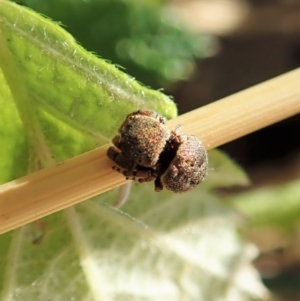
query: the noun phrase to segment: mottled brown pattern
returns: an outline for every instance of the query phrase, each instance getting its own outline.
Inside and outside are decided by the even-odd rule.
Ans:
[[[114,145],[109,148],[107,152],[108,157],[118,165],[112,168],[125,175],[127,179],[135,180],[141,183],[146,182],[154,181],[156,191],[161,191],[164,187],[169,190],[176,193],[185,192],[193,188],[203,181],[207,174],[208,164],[207,154],[200,141],[197,137],[190,135],[179,135],[180,125],[174,131],[169,131],[165,125],[165,121],[163,117],[154,112],[147,110],[139,110],[128,115],[119,128],[119,135],[115,136],[112,141]]]
[[[170,163],[169,168],[161,175],[160,180],[163,186],[167,189],[177,193],[185,192],[195,187],[204,180],[203,179],[207,176],[208,160],[206,152],[202,145],[201,141],[197,137],[190,135],[180,135],[180,143],[177,150],[176,155]]]

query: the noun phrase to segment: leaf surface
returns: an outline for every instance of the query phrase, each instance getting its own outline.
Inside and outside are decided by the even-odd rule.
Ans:
[[[119,300],[235,300],[252,300],[266,295],[249,264],[253,256],[238,237],[236,219],[229,208],[221,204],[212,189],[220,185],[242,184],[248,181],[243,172],[221,154],[210,152],[211,175],[203,184],[189,193],[176,195],[169,192],[155,193],[152,184],[134,185],[129,200],[120,212],[110,206],[117,199],[117,191],[110,192],[0,236],[0,299],[7,301],[53,301],[79,300],[84,301]],[[75,43],[74,39],[57,25],[29,10],[7,1],[0,0],[0,80],[0,99],[2,110],[1,152],[0,169],[1,183],[79,154],[109,141],[126,114],[138,108],[154,109],[169,118],[176,117],[176,108],[173,102],[161,93],[144,87],[111,65],[89,53]],[[248,278],[254,283],[246,287],[238,281],[240,273],[245,271]],[[219,176],[213,176],[215,170]]]
[[[8,151],[2,159],[0,164],[13,167],[11,169],[0,167],[0,182],[4,182],[23,174],[24,170],[33,171],[38,169],[72,157],[107,143],[115,134],[119,125],[126,114],[139,108],[147,108],[152,109],[164,115],[168,118],[176,117],[176,106],[169,98],[161,93],[142,86],[132,78],[120,71],[114,66],[88,52],[78,45],[70,35],[56,24],[29,10],[10,2],[0,0],[0,65],[2,69],[0,89],[0,101],[5,108],[1,122],[3,122],[3,144],[8,144]],[[16,165],[10,162],[13,155],[20,166],[15,169]]]

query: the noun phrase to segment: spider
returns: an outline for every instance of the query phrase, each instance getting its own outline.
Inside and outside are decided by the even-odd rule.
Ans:
[[[195,187],[204,180],[207,174],[208,162],[207,154],[201,142],[197,137],[190,135],[180,134],[180,125],[171,131],[166,127],[164,118],[155,112],[148,110],[138,110],[128,115],[119,128],[119,135],[115,136],[112,141],[114,145],[110,147],[107,152],[108,157],[118,165],[113,167],[113,169],[123,174],[128,179],[134,180],[142,183],[154,181],[155,191],[161,191],[164,187],[172,192],[179,193],[185,192]]]

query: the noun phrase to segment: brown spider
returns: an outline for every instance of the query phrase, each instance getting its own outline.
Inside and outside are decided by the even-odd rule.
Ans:
[[[155,112],[147,110],[138,110],[128,115],[119,128],[119,135],[115,136],[112,141],[114,146],[109,147],[107,154],[109,158],[115,162],[118,166],[114,166],[113,169],[123,174],[127,179],[131,179],[141,183],[154,181],[155,191],[161,191],[164,187],[169,190],[178,193],[184,192],[193,188],[203,181],[207,174],[208,161],[206,152],[202,145],[201,141],[196,137],[191,135],[179,135],[180,126],[170,132],[165,125],[165,119]]]

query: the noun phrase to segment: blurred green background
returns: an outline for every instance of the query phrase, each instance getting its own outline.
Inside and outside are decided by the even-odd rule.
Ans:
[[[166,87],[180,80],[187,79],[192,73],[195,68],[195,59],[205,57],[211,53],[213,46],[213,38],[208,35],[192,33],[178,17],[165,8],[165,1],[151,0],[147,1],[123,0],[93,0],[89,1],[59,0],[26,0],[16,2],[27,6],[59,22],[81,43],[83,47],[120,66],[129,74],[141,82],[154,88]]]

